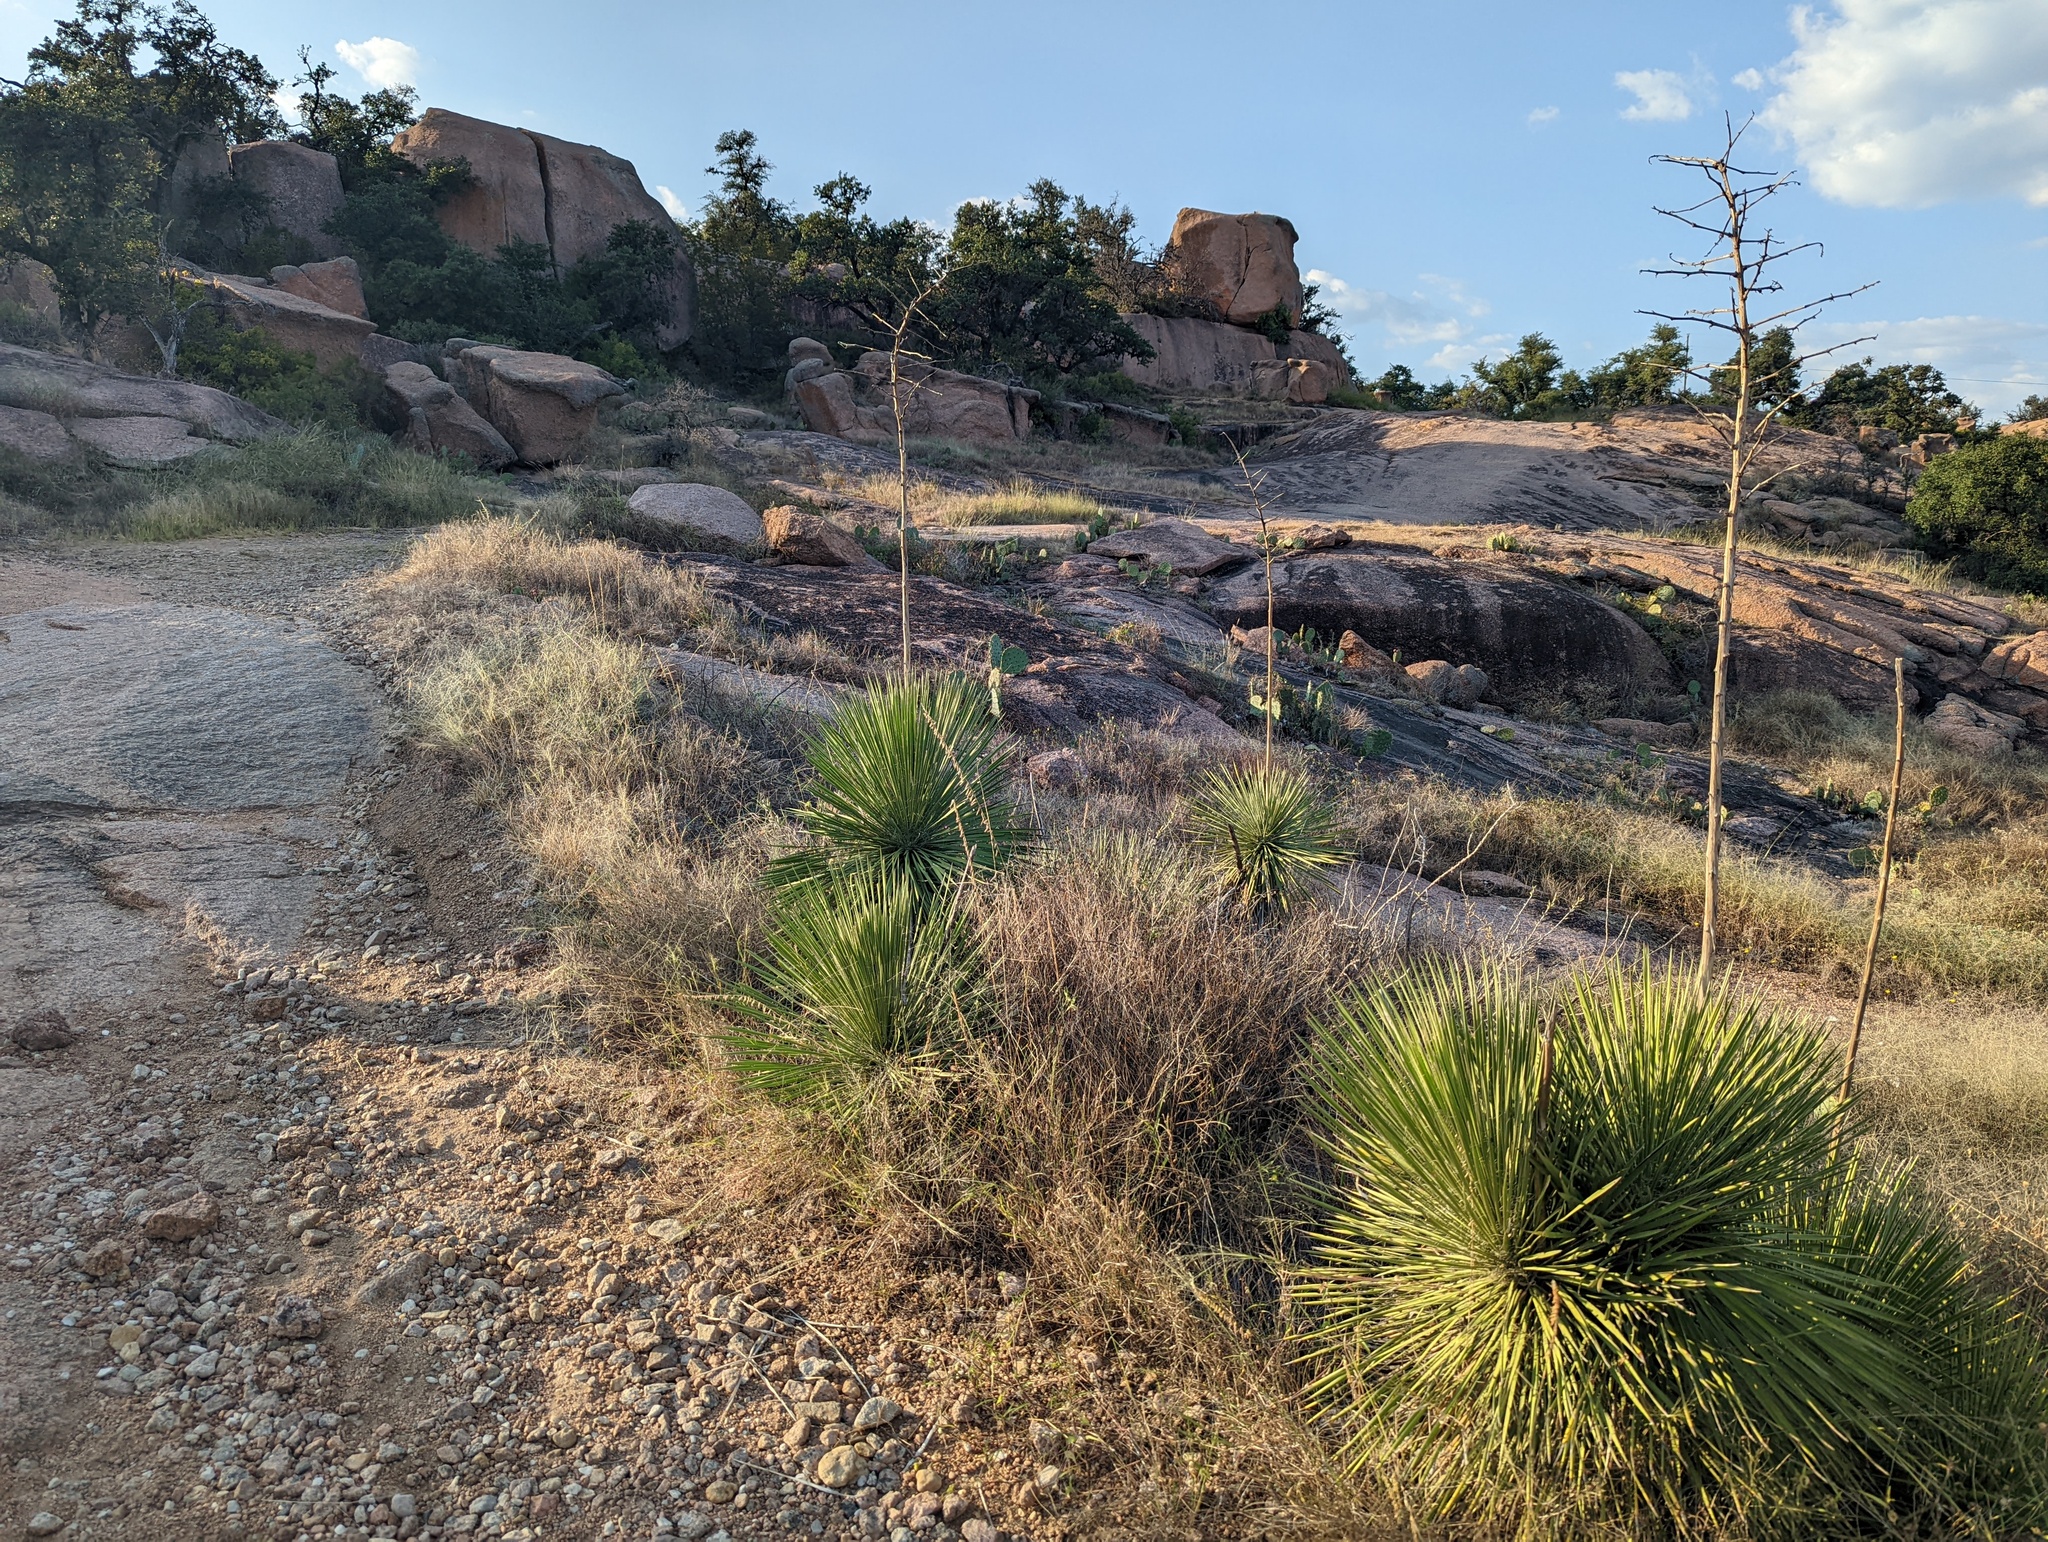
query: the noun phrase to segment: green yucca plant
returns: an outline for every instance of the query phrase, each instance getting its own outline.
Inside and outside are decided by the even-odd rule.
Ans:
[[[812,799],[797,814],[817,844],[775,859],[767,874],[777,886],[814,881],[836,873],[902,884],[923,900],[945,892],[963,875],[988,873],[1002,866],[1034,834],[1007,799],[1007,761],[983,696],[960,679],[877,688],[846,706],[814,739],[806,753],[815,777]]]
[[[725,998],[739,1022],[724,1038],[740,1080],[774,1100],[808,1106],[838,1118],[850,1116],[875,1095],[943,1069],[947,1050],[971,1021],[980,989],[974,942],[953,908],[924,905],[907,884],[857,879],[800,885],[780,894],[767,956],[756,961],[755,982]]]
[[[1223,766],[1210,773],[1192,797],[1189,820],[1196,843],[1208,852],[1214,865],[1255,916],[1285,908],[1310,890],[1345,854],[1329,811],[1304,773],[1282,766]]]
[[[2041,1364],[2033,1338],[1973,1292],[1962,1247],[1899,1172],[1867,1173],[1836,1147],[1833,1049],[1793,1021],[1668,974],[1618,972],[1547,1001],[1511,971],[1434,966],[1353,995],[1318,1033],[1309,1071],[1314,1129],[1338,1177],[1298,1292],[1313,1403],[1341,1434],[1350,1467],[1382,1473],[1428,1512],[1538,1521],[1598,1514],[1771,1529],[1793,1517],[2009,1502],[2039,1516]]]

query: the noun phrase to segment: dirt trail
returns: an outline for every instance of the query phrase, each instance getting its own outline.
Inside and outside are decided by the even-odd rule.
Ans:
[[[960,1438],[995,1367],[947,1352],[926,1317],[849,1324],[838,1239],[825,1229],[762,1238],[684,1139],[695,1115],[647,1071],[597,1062],[545,1033],[524,933],[528,888],[489,824],[402,758],[375,659],[357,643],[352,580],[394,557],[399,537],[353,536],[62,549],[0,556],[0,1458],[0,1535],[112,1538],[903,1536],[984,1541],[1037,1528],[1010,1499],[1062,1484],[1042,1454],[979,1453]],[[963,1279],[934,1295],[949,1324],[992,1318],[1005,1298]]]

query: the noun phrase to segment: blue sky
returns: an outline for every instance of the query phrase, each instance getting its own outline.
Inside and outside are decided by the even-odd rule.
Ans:
[[[1790,277],[1798,293],[1880,282],[1818,328],[1829,340],[1876,333],[1865,353],[1937,363],[1960,390],[1995,412],[2048,383],[2048,11],[2045,0],[1831,0],[1798,11],[1777,0],[1728,0],[1716,7],[1634,3],[1235,4],[1044,0],[1037,4],[755,3],[294,3],[284,0],[200,0],[225,35],[287,74],[302,42],[341,68],[344,85],[407,81],[431,104],[600,144],[635,161],[646,183],[693,210],[704,196],[713,139],[731,126],[756,130],[786,199],[845,169],[875,188],[874,210],[944,221],[963,198],[1013,196],[1039,176],[1134,208],[1147,241],[1162,240],[1181,205],[1285,213],[1301,231],[1300,264],[1323,275],[1359,364],[1370,374],[1397,360],[1434,379],[1535,329],[1554,337],[1572,364],[1595,363],[1645,334],[1642,307],[1681,308],[1684,286],[1640,275],[1679,237],[1649,207],[1690,190],[1650,155],[1716,148],[1723,112],[1763,115],[1750,137],[1757,164],[1800,168],[1805,184],[1777,202],[1780,232],[1827,245]],[[23,54],[69,4],[0,0],[0,73],[18,75]]]

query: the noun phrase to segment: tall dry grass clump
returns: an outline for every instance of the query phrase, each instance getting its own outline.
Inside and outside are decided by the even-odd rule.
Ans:
[[[499,809],[559,918],[556,932],[566,981],[585,990],[591,1018],[600,1029],[680,1028],[692,1022],[698,992],[731,974],[761,922],[755,882],[766,855],[764,840],[747,838],[761,818],[763,790],[775,784],[745,743],[690,716],[659,688],[647,649],[571,621],[558,621],[526,630],[496,633],[423,669],[411,682],[408,699],[420,739],[468,777],[473,798]]]

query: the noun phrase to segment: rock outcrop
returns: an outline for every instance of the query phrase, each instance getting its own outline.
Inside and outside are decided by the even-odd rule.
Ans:
[[[629,509],[635,515],[689,545],[702,547],[750,549],[759,547],[763,539],[763,519],[743,498],[723,487],[699,483],[655,483],[635,489],[629,500]]]
[[[366,319],[368,315],[359,267],[352,257],[343,256],[319,262],[271,268],[269,275],[271,283],[283,291],[340,313]]]
[[[445,361],[450,384],[503,435],[522,463],[543,467],[574,458],[586,446],[602,405],[626,394],[622,384],[602,369],[563,356],[495,346],[451,343]]]
[[[257,192],[267,200],[268,222],[303,243],[317,257],[332,257],[340,253],[340,243],[323,228],[342,207],[344,195],[335,158],[328,153],[286,141],[260,141],[234,146],[227,154],[235,184]]]
[[[96,420],[149,418],[175,421],[203,439],[243,444],[283,427],[279,420],[225,392],[186,382],[126,374],[88,361],[0,343],[0,404],[61,423],[75,435],[79,424]]]
[[[631,163],[600,149],[432,107],[393,140],[393,150],[421,167],[462,159],[470,168],[473,184],[441,204],[437,213],[444,230],[457,241],[489,256],[515,240],[546,247],[559,271],[603,250],[615,226],[628,221],[647,221],[668,232],[674,223],[661,204],[647,193]],[[662,348],[677,347],[691,335],[695,281],[686,255],[678,248],[662,291],[665,319],[656,331]]]
[[[1121,372],[1140,383],[1157,389],[1228,393],[1286,399],[1289,382],[1283,374],[1276,391],[1270,376],[1277,362],[1304,361],[1317,365],[1325,374],[1320,401],[1330,388],[1350,378],[1350,372],[1334,343],[1319,334],[1298,329],[1291,332],[1284,350],[1263,332],[1195,317],[1163,317],[1131,312],[1121,317],[1155,350],[1153,359],[1125,359]]]
[[[910,435],[990,442],[1020,440],[1030,436],[1031,408],[1040,398],[1033,390],[905,359],[901,366],[905,431]],[[810,431],[873,443],[894,437],[895,421],[891,395],[889,354],[878,350],[865,354],[851,371],[832,370],[812,353],[795,359],[787,377],[791,393]]]
[[[769,509],[762,517],[768,543],[772,551],[787,563],[834,568],[874,568],[880,566],[851,533],[814,512],[787,505]]]
[[[1274,564],[1275,622],[1286,633],[1308,626],[1330,640],[1352,631],[1372,647],[1407,661],[1438,660],[1481,668],[1501,699],[1511,704],[1560,691],[1575,681],[1604,687],[1620,698],[1671,691],[1670,665],[1646,632],[1619,609],[1581,590],[1511,565],[1449,560],[1402,548],[1353,546],[1340,551],[1291,556]],[[1221,581],[1208,598],[1219,620],[1249,627],[1264,623],[1266,608],[1262,573],[1255,568]]]
[[[236,275],[205,274],[196,276],[229,323],[239,328],[259,330],[283,349],[310,354],[322,369],[330,369],[342,363],[359,361],[364,340],[377,330],[365,316],[341,311],[266,280]],[[302,268],[284,271],[303,274]]]
[[[1118,531],[1094,539],[1089,545],[1090,554],[1169,568],[1176,576],[1200,576],[1253,556],[1248,549],[1223,540],[1189,521],[1160,518],[1130,530]]]
[[[1290,325],[1298,327],[1302,316],[1302,285],[1293,254],[1299,235],[1286,218],[1258,213],[1232,215],[1192,208],[1181,209],[1169,239],[1166,261],[1185,293],[1212,306],[1223,321],[1249,326],[1277,311],[1285,311]]]
[[[508,441],[446,382],[436,376],[422,363],[398,362],[384,371],[385,388],[405,426],[399,433],[400,442],[423,453],[463,454],[483,469],[495,470],[511,463],[517,456]]]

